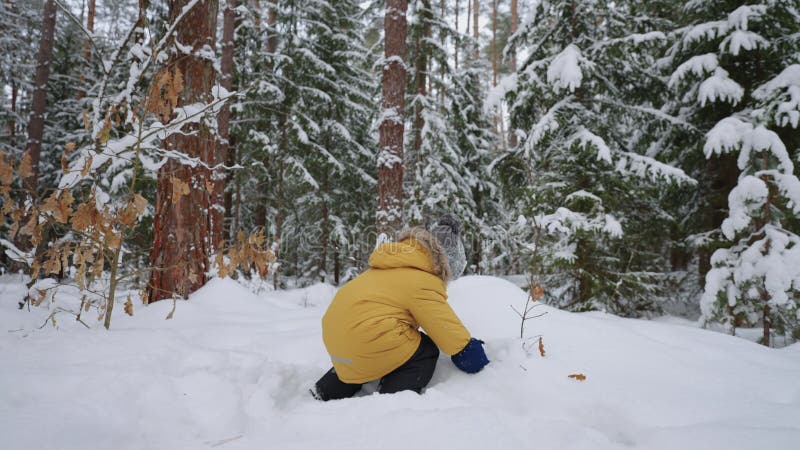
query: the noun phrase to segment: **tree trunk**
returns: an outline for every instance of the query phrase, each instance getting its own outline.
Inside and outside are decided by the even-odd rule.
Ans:
[[[511,0],[511,6],[510,4],[511,14],[511,35],[515,34],[518,30],[518,0]],[[516,50],[514,49],[511,56],[511,72],[515,73],[517,69],[517,63]]]
[[[326,168],[323,173],[321,199],[322,218],[321,249],[319,268],[320,282],[326,282],[327,278],[327,263],[329,247],[330,233],[330,214],[328,200],[330,197],[330,190],[328,174],[328,170]]]
[[[468,0],[468,5],[466,19],[466,32],[465,30],[466,35],[470,35],[470,29],[472,10],[472,0]]]
[[[334,266],[334,279],[333,281],[335,286],[338,286],[340,282],[340,273],[341,269],[340,258],[340,254],[338,246],[334,250],[333,258]]]
[[[201,166],[192,167],[171,159],[159,169],[154,220],[154,240],[151,252],[151,272],[148,290],[148,298],[151,302],[176,296],[185,298],[205,283],[210,253],[215,243],[210,238],[209,219],[213,189],[208,189],[209,170]],[[218,0],[207,0],[198,3],[189,11],[178,26],[174,40],[194,50],[190,55],[178,50],[170,56],[168,67],[175,67],[184,77],[184,87],[177,107],[198,102],[209,102],[215,81],[215,72],[212,61],[197,54],[206,46],[214,49]],[[198,158],[208,165],[213,165],[216,158],[214,153],[215,139],[214,132],[201,122],[185,125],[181,133],[168,137],[164,144],[167,150],[182,153],[191,158]],[[170,23],[174,21],[191,0],[171,0],[169,7]],[[185,185],[189,187],[189,193],[182,196],[180,187]]]
[[[237,0],[227,0],[223,13],[223,29],[221,49],[220,73],[221,77],[220,84],[226,91],[232,92],[233,88],[234,58],[234,50],[235,40],[234,35],[236,15]],[[213,189],[211,210],[210,212],[212,240],[221,244],[228,235],[225,231],[225,216],[229,216],[227,199],[225,191],[225,187],[230,176],[230,172],[222,168],[212,172]],[[230,128],[231,112],[230,101],[226,101],[218,116],[218,135],[215,165],[221,165],[229,162],[231,149]]]
[[[282,256],[281,248],[282,228],[284,220],[284,194],[285,156],[288,143],[287,122],[288,120],[286,111],[281,115],[281,121],[280,125],[281,135],[278,154],[278,183],[277,202],[275,224],[275,235],[273,252],[277,262]],[[279,287],[280,275],[281,269],[279,264],[273,272],[273,287],[276,291]]]
[[[458,54],[460,43],[460,38],[457,37],[460,36],[459,29],[459,19],[460,9],[459,0],[455,0],[455,12],[454,10],[455,17],[455,21],[456,41],[454,47],[454,67],[456,71],[458,68]]]
[[[377,224],[378,232],[392,238],[402,226],[403,177],[404,169],[403,158],[404,102],[406,79],[406,70],[405,66],[406,52],[407,21],[406,17],[407,7],[407,0],[387,0],[384,24],[385,36],[385,62],[382,75],[383,115],[380,125],[380,153],[378,163],[378,201]]]
[[[47,93],[53,49],[56,14],[55,0],[45,0],[42,17],[42,30],[38,52],[36,72],[28,130],[27,153],[30,158],[32,174],[22,180],[23,188],[31,198],[36,198],[38,185],[39,167],[44,128],[44,119],[46,108]]]
[[[94,23],[96,7],[96,0],[89,0],[88,4],[86,28],[90,33],[94,33]],[[83,47],[83,58],[87,67],[90,67],[90,63],[92,54],[91,51],[92,47],[91,42],[91,38],[86,37]],[[80,78],[80,88],[78,92],[78,100],[83,99],[86,95],[84,88],[86,81],[84,72],[82,71]]]
[[[511,32],[513,36],[518,30],[518,0],[511,0]],[[518,143],[516,135],[510,121],[509,126],[509,146],[512,148],[516,148]],[[512,73],[516,73],[517,69],[517,60],[516,49],[512,49],[510,68]]]
[[[473,27],[474,49],[474,58],[476,62],[480,59],[479,32],[479,14],[480,4],[479,0],[473,0]]]
[[[416,48],[415,69],[415,92],[418,97],[426,97],[428,92],[426,85],[427,81],[426,79],[428,68],[428,50],[426,42],[430,35],[430,21],[431,19],[430,0],[421,0],[422,7],[418,17],[422,23],[422,34],[417,36],[415,43]],[[422,102],[418,101],[415,103],[414,120],[414,143],[413,154],[414,170],[418,169],[420,163],[422,163],[420,154],[422,142],[422,132],[424,125]]]
[[[10,106],[11,114],[9,118],[8,123],[9,143],[11,147],[16,147],[16,122],[17,106],[18,88],[17,84],[15,80],[11,80],[11,104]]]
[[[274,56],[277,50],[278,40],[278,36],[274,29],[277,21],[277,7],[270,7],[268,13],[266,50],[268,55],[268,60],[267,71],[274,71]],[[267,199],[264,191],[268,188],[261,189],[261,194],[258,198],[258,203],[255,209],[255,226],[261,228],[266,228],[267,222]],[[265,168],[270,168],[270,157],[267,155],[261,160]],[[257,8],[260,8],[260,4],[256,1]],[[258,23],[256,28],[260,28],[260,23]],[[257,19],[261,14],[256,14]]]

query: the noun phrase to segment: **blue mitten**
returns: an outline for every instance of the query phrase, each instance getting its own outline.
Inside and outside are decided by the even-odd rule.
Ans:
[[[452,356],[451,358],[454,364],[461,370],[467,373],[476,373],[489,363],[488,359],[483,348],[484,341],[473,338],[471,338],[468,344],[458,353]]]

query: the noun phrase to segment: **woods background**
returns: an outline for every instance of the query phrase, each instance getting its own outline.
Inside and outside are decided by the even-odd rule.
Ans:
[[[21,306],[52,300],[48,293],[61,283],[74,284],[85,293],[85,307],[101,311],[108,327],[113,304],[133,301],[114,297],[118,285],[141,287],[143,302],[186,297],[213,276],[237,276],[254,289],[279,289],[323,281],[337,286],[364,270],[371,249],[406,225],[423,224],[445,211],[463,220],[470,273],[512,276],[525,285],[541,287],[543,301],[573,311],[601,310],[635,318],[671,313],[726,327],[763,327],[763,344],[800,339],[800,185],[797,168],[800,146],[800,1],[634,1],[399,0],[373,1],[227,0],[121,1],[87,0],[3,0],[0,5],[0,123],[3,271],[30,275],[31,293]]]

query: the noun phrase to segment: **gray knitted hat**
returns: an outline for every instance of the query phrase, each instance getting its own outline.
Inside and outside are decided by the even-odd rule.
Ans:
[[[465,250],[461,238],[461,224],[452,214],[444,214],[432,228],[430,231],[436,238],[446,253],[451,274],[450,278],[453,280],[461,276],[466,266],[466,259]]]

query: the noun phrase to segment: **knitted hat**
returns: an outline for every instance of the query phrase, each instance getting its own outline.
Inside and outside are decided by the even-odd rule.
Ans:
[[[444,214],[432,228],[431,232],[436,238],[446,253],[451,275],[450,279],[456,279],[462,274],[466,266],[466,257],[464,247],[461,238],[461,224],[452,214]]]

